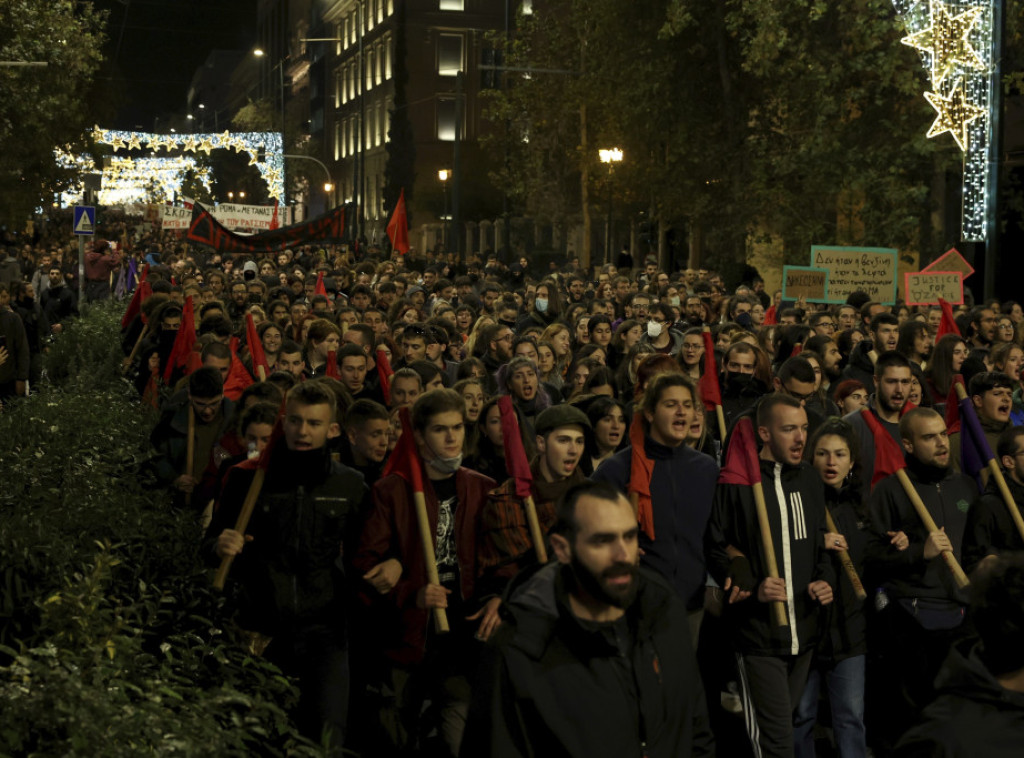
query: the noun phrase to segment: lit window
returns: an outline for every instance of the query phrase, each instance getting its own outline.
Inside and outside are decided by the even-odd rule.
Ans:
[[[439,99],[437,102],[437,138],[441,141],[455,141],[456,111],[456,104],[454,99]]]
[[[384,46],[385,64],[384,79],[389,81],[392,77],[392,48],[391,46],[392,42],[390,36],[385,39]]]
[[[394,13],[394,0],[387,0],[387,15],[389,16]]]
[[[334,160],[337,161],[343,155],[343,147],[342,142],[343,138],[342,127],[342,122],[335,122],[334,145]]]
[[[390,141],[390,134],[391,104],[389,100],[384,107],[384,127],[383,131],[384,137],[384,142],[386,143]]]
[[[438,41],[438,73],[442,76],[454,76],[463,70],[463,39],[462,35],[440,34]]]
[[[443,11],[464,11],[464,0],[439,0],[439,9]]]
[[[372,89],[373,85],[374,60],[375,60],[374,52],[372,50],[367,52],[366,56],[365,85],[366,90]]]
[[[342,43],[345,39],[343,35],[343,26],[341,22],[337,22],[334,26],[335,50],[335,55],[340,55],[342,51]]]

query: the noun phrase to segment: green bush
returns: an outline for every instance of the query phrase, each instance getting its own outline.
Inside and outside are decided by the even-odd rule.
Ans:
[[[131,756],[172,753],[184,755],[320,755],[322,749],[299,736],[286,713],[297,701],[297,689],[275,666],[247,654],[230,622],[229,600],[209,590],[209,575],[196,559],[199,529],[193,513],[173,509],[170,496],[138,474],[149,455],[148,434],[156,420],[118,375],[118,306],[92,309],[58,341],[47,357],[48,388],[0,414],[0,556],[0,755],[80,755]]]

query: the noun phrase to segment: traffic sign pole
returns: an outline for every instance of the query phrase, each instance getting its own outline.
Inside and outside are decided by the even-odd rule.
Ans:
[[[95,206],[75,206],[73,216],[73,233],[79,238],[79,271],[78,302],[80,310],[84,306],[85,260],[85,236],[92,236],[95,232]],[[91,190],[86,190],[87,199]]]
[[[84,268],[85,256],[85,237],[81,235],[78,236],[79,242],[78,244],[79,248],[78,284],[78,307],[81,312],[85,302],[84,297],[85,267]]]

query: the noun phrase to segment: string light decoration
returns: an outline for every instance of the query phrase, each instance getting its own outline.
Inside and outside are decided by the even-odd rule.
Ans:
[[[993,0],[979,2],[923,0],[893,0],[894,6],[908,33],[901,43],[917,49],[930,76],[932,91],[923,94],[938,115],[925,136],[932,138],[949,132],[963,153],[963,181],[962,238],[966,241],[982,241],[986,238],[989,203],[994,201],[989,158],[993,121],[991,106],[993,81]]]
[[[267,184],[269,196],[280,201],[284,199],[284,164],[282,135],[278,132],[261,132],[181,134],[161,134],[145,132],[110,130],[95,126],[93,132],[93,139],[98,143],[111,145],[116,152],[122,149],[149,149],[155,154],[162,148],[168,153],[179,151],[195,154],[202,152],[208,155],[215,149],[229,149],[248,154],[250,158],[249,164],[256,167],[261,177]]]
[[[98,195],[98,202],[102,205],[128,205],[136,203],[161,202],[172,199],[181,192],[182,177],[189,171],[209,190],[212,185],[212,176],[209,168],[200,164],[192,156],[152,157],[134,158],[126,157],[113,157],[106,161],[101,171],[101,188]],[[98,168],[90,155],[74,156],[64,151],[57,151],[56,158],[58,165],[67,168],[74,168],[80,173],[95,172]],[[62,201],[66,206],[81,202],[82,187],[76,187],[63,194]]]

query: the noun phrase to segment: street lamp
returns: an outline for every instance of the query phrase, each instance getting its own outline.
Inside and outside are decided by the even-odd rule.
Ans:
[[[438,172],[438,177],[442,184],[443,196],[443,212],[442,219],[443,223],[442,234],[442,241],[443,251],[447,254],[448,220],[448,210],[447,187],[447,183],[452,173],[446,169],[440,169]]]
[[[599,155],[600,161],[608,166],[607,217],[605,248],[605,264],[611,263],[612,212],[612,177],[615,164],[621,162],[623,158],[623,151],[618,148],[612,148],[610,149],[599,149]]]

